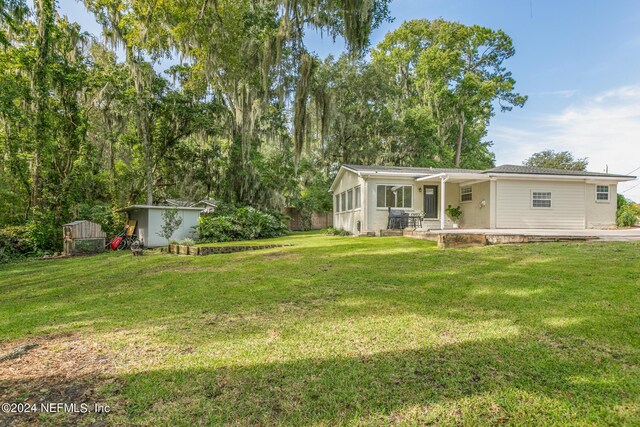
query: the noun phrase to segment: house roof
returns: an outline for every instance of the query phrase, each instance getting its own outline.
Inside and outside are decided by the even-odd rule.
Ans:
[[[203,199],[193,204],[194,206],[196,205],[203,204],[212,207],[216,207],[218,203],[218,201],[217,200],[209,199]]]
[[[188,207],[193,206],[194,202],[185,200],[173,199],[165,199],[164,201],[167,205],[179,207]]]
[[[582,171],[547,168],[542,168],[520,165],[503,165],[493,168],[485,170],[481,170],[454,168],[407,167],[399,166],[378,166],[350,165],[348,164],[343,167],[355,172],[386,173],[414,174],[420,176],[427,174],[450,173],[468,173],[476,174],[480,173],[490,175],[495,173],[506,174],[523,174],[546,175],[560,175],[573,176],[596,177],[626,178],[635,179],[635,176],[586,171]]]
[[[333,191],[334,187],[346,170],[361,175],[401,176],[418,178],[441,174],[450,174],[460,180],[467,179],[488,179],[494,177],[508,175],[542,179],[545,176],[567,179],[605,178],[615,181],[627,181],[635,179],[635,176],[585,171],[578,171],[559,169],[544,168],[516,165],[503,165],[485,170],[480,170],[452,168],[409,167],[399,166],[374,166],[345,164],[341,167],[329,191]]]
[[[485,171],[482,173],[493,173],[516,174],[550,175],[578,176],[593,177],[599,177],[634,178],[634,176],[586,171],[567,170],[563,169],[542,168],[520,165],[502,165]]]
[[[482,170],[478,170],[454,168],[442,168],[420,167],[389,166],[376,166],[354,165],[347,164],[342,167],[357,172],[385,173],[386,172],[408,174],[414,174],[417,176],[422,176],[427,174],[450,173],[482,173]]]

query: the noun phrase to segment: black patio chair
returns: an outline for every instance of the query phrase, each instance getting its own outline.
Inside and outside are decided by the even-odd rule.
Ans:
[[[388,222],[387,229],[403,229],[408,226],[409,218],[409,214],[399,209],[388,208]]]

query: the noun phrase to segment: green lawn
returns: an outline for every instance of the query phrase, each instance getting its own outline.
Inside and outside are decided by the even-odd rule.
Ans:
[[[92,382],[90,400],[112,404],[112,413],[99,419],[111,424],[176,425],[210,424],[285,425],[477,425],[640,425],[640,243],[529,244],[439,251],[432,242],[400,238],[360,238],[330,237],[317,234],[296,234],[267,242],[291,243],[296,246],[197,258],[155,254],[135,258],[129,254],[108,254],[87,258],[24,262],[0,267],[0,337],[4,348],[32,340],[55,343],[33,351],[50,362],[63,364],[72,350],[83,352],[82,370],[96,369],[96,373],[44,375],[56,385]],[[4,396],[26,399],[45,393],[32,382],[0,370]],[[39,417],[43,422],[64,422],[65,414]],[[79,417],[86,424],[96,420],[96,415]]]

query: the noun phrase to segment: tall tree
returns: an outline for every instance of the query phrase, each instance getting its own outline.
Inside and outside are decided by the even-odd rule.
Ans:
[[[535,167],[560,169],[582,171],[586,170],[588,163],[588,158],[574,158],[574,155],[568,151],[543,150],[542,152],[535,153],[523,162],[523,165]]]
[[[477,144],[494,112],[494,103],[498,103],[502,111],[509,111],[515,106],[523,106],[527,99],[514,91],[515,81],[502,63],[515,53],[510,37],[500,30],[494,30],[476,25],[468,26],[439,19],[434,21],[416,20],[406,22],[396,30],[388,34],[373,52],[374,61],[385,67],[392,78],[403,90],[405,97],[413,100],[404,104],[410,107],[426,107],[441,145],[454,147],[454,166],[461,166],[465,143]]]
[[[34,89],[34,113],[35,117],[34,130],[35,147],[32,164],[32,185],[31,202],[33,206],[39,206],[41,201],[40,197],[41,187],[40,165],[43,148],[50,143],[47,122],[47,104],[50,88],[50,83],[48,78],[51,49],[52,28],[54,24],[55,0],[36,0],[34,3],[36,15],[37,31],[35,44],[36,58],[33,70],[32,82]]]
[[[228,129],[229,157],[227,198],[249,203],[260,198],[260,174],[253,161],[263,143],[279,132],[268,127],[270,120],[263,120],[274,111],[286,114],[285,107],[293,105],[294,151],[296,158],[300,157],[306,131],[306,106],[316,61],[307,51],[304,45],[304,30],[312,26],[333,36],[343,35],[355,56],[367,46],[370,31],[388,16],[387,0],[348,1],[286,0],[226,0],[195,2],[172,0],[161,2],[146,0],[85,0],[85,4],[99,17],[107,17],[113,23],[112,14],[121,14],[118,26],[127,30],[127,44],[144,50],[154,57],[163,57],[177,52],[181,57],[190,59],[200,77],[221,101],[227,113],[222,127]]]

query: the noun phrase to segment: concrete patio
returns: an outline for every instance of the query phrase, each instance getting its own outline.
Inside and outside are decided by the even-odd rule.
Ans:
[[[414,238],[437,241],[439,246],[443,248],[515,243],[555,242],[568,241],[612,241],[623,242],[640,241],[640,227],[625,229],[588,229],[576,230],[554,229],[454,229],[423,231],[406,229],[401,232],[402,236]],[[386,235],[385,231],[397,231],[395,230],[381,230],[381,235]]]

